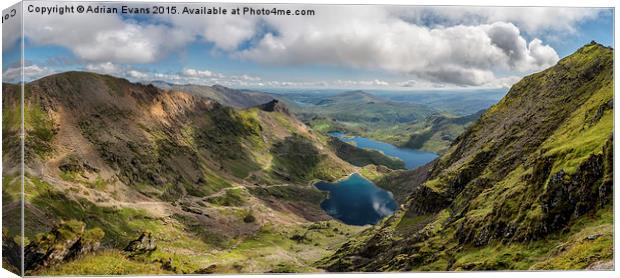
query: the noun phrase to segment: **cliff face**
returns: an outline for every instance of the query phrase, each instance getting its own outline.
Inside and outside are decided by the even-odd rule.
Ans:
[[[445,154],[436,161],[425,182],[415,188],[402,209],[383,223],[347,243],[331,257],[322,261],[329,271],[436,270],[481,269],[584,268],[611,258],[613,228],[611,214],[613,163],[613,50],[592,42],[547,70],[528,76],[513,86],[504,99],[484,113],[481,118],[456,140]],[[391,180],[407,182],[402,180],[391,176]]]

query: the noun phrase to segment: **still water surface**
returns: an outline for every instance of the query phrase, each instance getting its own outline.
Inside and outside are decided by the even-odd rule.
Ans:
[[[329,197],[321,203],[321,208],[333,217],[340,220],[346,224],[353,225],[359,225],[374,224],[383,218],[394,213],[398,206],[394,200],[391,192],[381,189],[357,173],[354,173],[348,177],[335,183],[320,181],[314,185],[320,190],[329,192]]]
[[[357,147],[365,149],[372,149],[380,151],[386,155],[399,158],[405,162],[405,167],[408,169],[414,169],[427,163],[433,160],[438,156],[436,153],[428,152],[407,148],[402,148],[386,143],[359,136],[349,136],[341,132],[330,132],[329,135],[333,136],[344,142],[354,142]]]

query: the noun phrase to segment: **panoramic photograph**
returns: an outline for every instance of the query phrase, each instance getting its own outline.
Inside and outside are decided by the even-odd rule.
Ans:
[[[27,1],[3,10],[2,67],[2,267],[21,276],[222,274],[530,270],[614,270],[613,150],[614,108],[614,8],[188,3]]]

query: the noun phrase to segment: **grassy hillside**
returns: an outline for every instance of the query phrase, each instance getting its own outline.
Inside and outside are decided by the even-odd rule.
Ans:
[[[528,76],[513,86],[503,99],[484,113],[448,150],[436,163],[423,181],[391,176],[387,178],[415,187],[403,208],[381,224],[365,231],[345,244],[333,255],[322,260],[320,264],[330,271],[460,270],[511,269],[579,269],[609,265],[613,257],[612,177],[613,173],[613,50],[592,42],[547,70]],[[400,175],[413,175],[407,171]]]
[[[414,130],[414,132],[405,143],[401,143],[402,146],[415,149],[420,149],[432,151],[438,153],[444,153],[455,139],[464,132],[468,126],[477,121],[484,111],[480,111],[474,114],[460,117],[432,116],[428,118],[422,123],[417,123],[403,130]],[[401,136],[407,138],[406,135]]]

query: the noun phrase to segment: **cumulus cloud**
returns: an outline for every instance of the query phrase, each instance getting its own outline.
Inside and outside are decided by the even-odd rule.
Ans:
[[[96,63],[88,64],[84,66],[84,70],[97,73],[104,74],[126,78],[131,79],[135,81],[141,81],[148,80],[152,79],[153,73],[146,71],[142,71],[131,67],[131,66],[115,64],[110,62],[105,62],[101,63]]]
[[[254,37],[259,31],[260,27],[261,17],[223,15],[197,16],[186,16],[170,15],[162,18],[163,21],[180,29],[186,30],[205,41],[213,44],[218,49],[229,52],[236,50],[244,42]],[[223,4],[217,6],[229,9],[236,8],[238,5]]]
[[[515,71],[531,71],[553,65],[559,58],[555,50],[538,39],[532,40],[529,45],[516,26],[512,23],[500,22],[473,26],[461,25],[434,28],[412,24],[386,11],[368,7],[356,9],[355,16],[342,17],[343,9],[331,7],[320,12],[319,19],[308,20],[293,24],[282,18],[271,18],[266,21],[277,30],[277,34],[268,33],[253,47],[239,52],[238,57],[266,64],[289,65],[320,64],[367,69],[381,69],[395,73],[414,76],[432,81],[471,86],[479,86],[492,81],[495,77],[494,72],[498,70]]]
[[[186,68],[178,72],[172,72],[164,73],[155,71],[136,68],[130,65],[122,65],[109,62],[93,63],[85,65],[83,70],[126,78],[136,82],[148,82],[156,80],[169,82],[179,84],[188,84],[211,85],[218,84],[226,86],[239,87],[262,87],[266,84],[261,82],[261,77],[246,74],[238,75],[227,75],[209,70],[203,69]]]
[[[214,73],[208,70],[204,70],[188,69],[184,69],[182,74],[188,77],[195,77],[204,78],[213,77],[214,75]]]
[[[84,68],[88,71],[100,73],[105,74],[117,75],[123,73],[125,69],[122,67],[111,62],[102,62],[104,63],[88,64]]]
[[[207,18],[208,23],[206,25],[204,32],[202,33],[205,39],[212,42],[221,49],[226,50],[235,50],[243,42],[251,38],[255,34],[257,27],[257,20],[246,17],[239,18],[225,17],[220,19],[212,18]]]
[[[28,24],[24,26],[26,36],[35,44],[57,45],[68,48],[77,56],[85,61],[94,62],[139,63],[147,63],[154,62],[171,52],[185,45],[193,39],[193,35],[186,30],[159,23],[136,22],[131,20],[123,20],[120,16],[104,14],[72,14],[39,16],[26,13],[26,22],[36,22],[36,24]]]
[[[408,21],[418,24],[435,25],[439,26],[458,25],[462,24],[467,25],[473,25],[488,24],[501,21],[506,22],[511,22],[526,32],[534,34],[540,34],[547,31],[553,31],[574,32],[578,23],[596,18],[600,14],[610,12],[610,9],[598,8],[554,7],[456,7],[445,6],[441,7],[419,7],[412,9],[404,9],[396,7],[391,7],[392,11],[398,14]]]
[[[131,70],[127,71],[127,73],[128,76],[134,79],[143,80],[147,79],[151,76],[149,74],[138,70]]]

